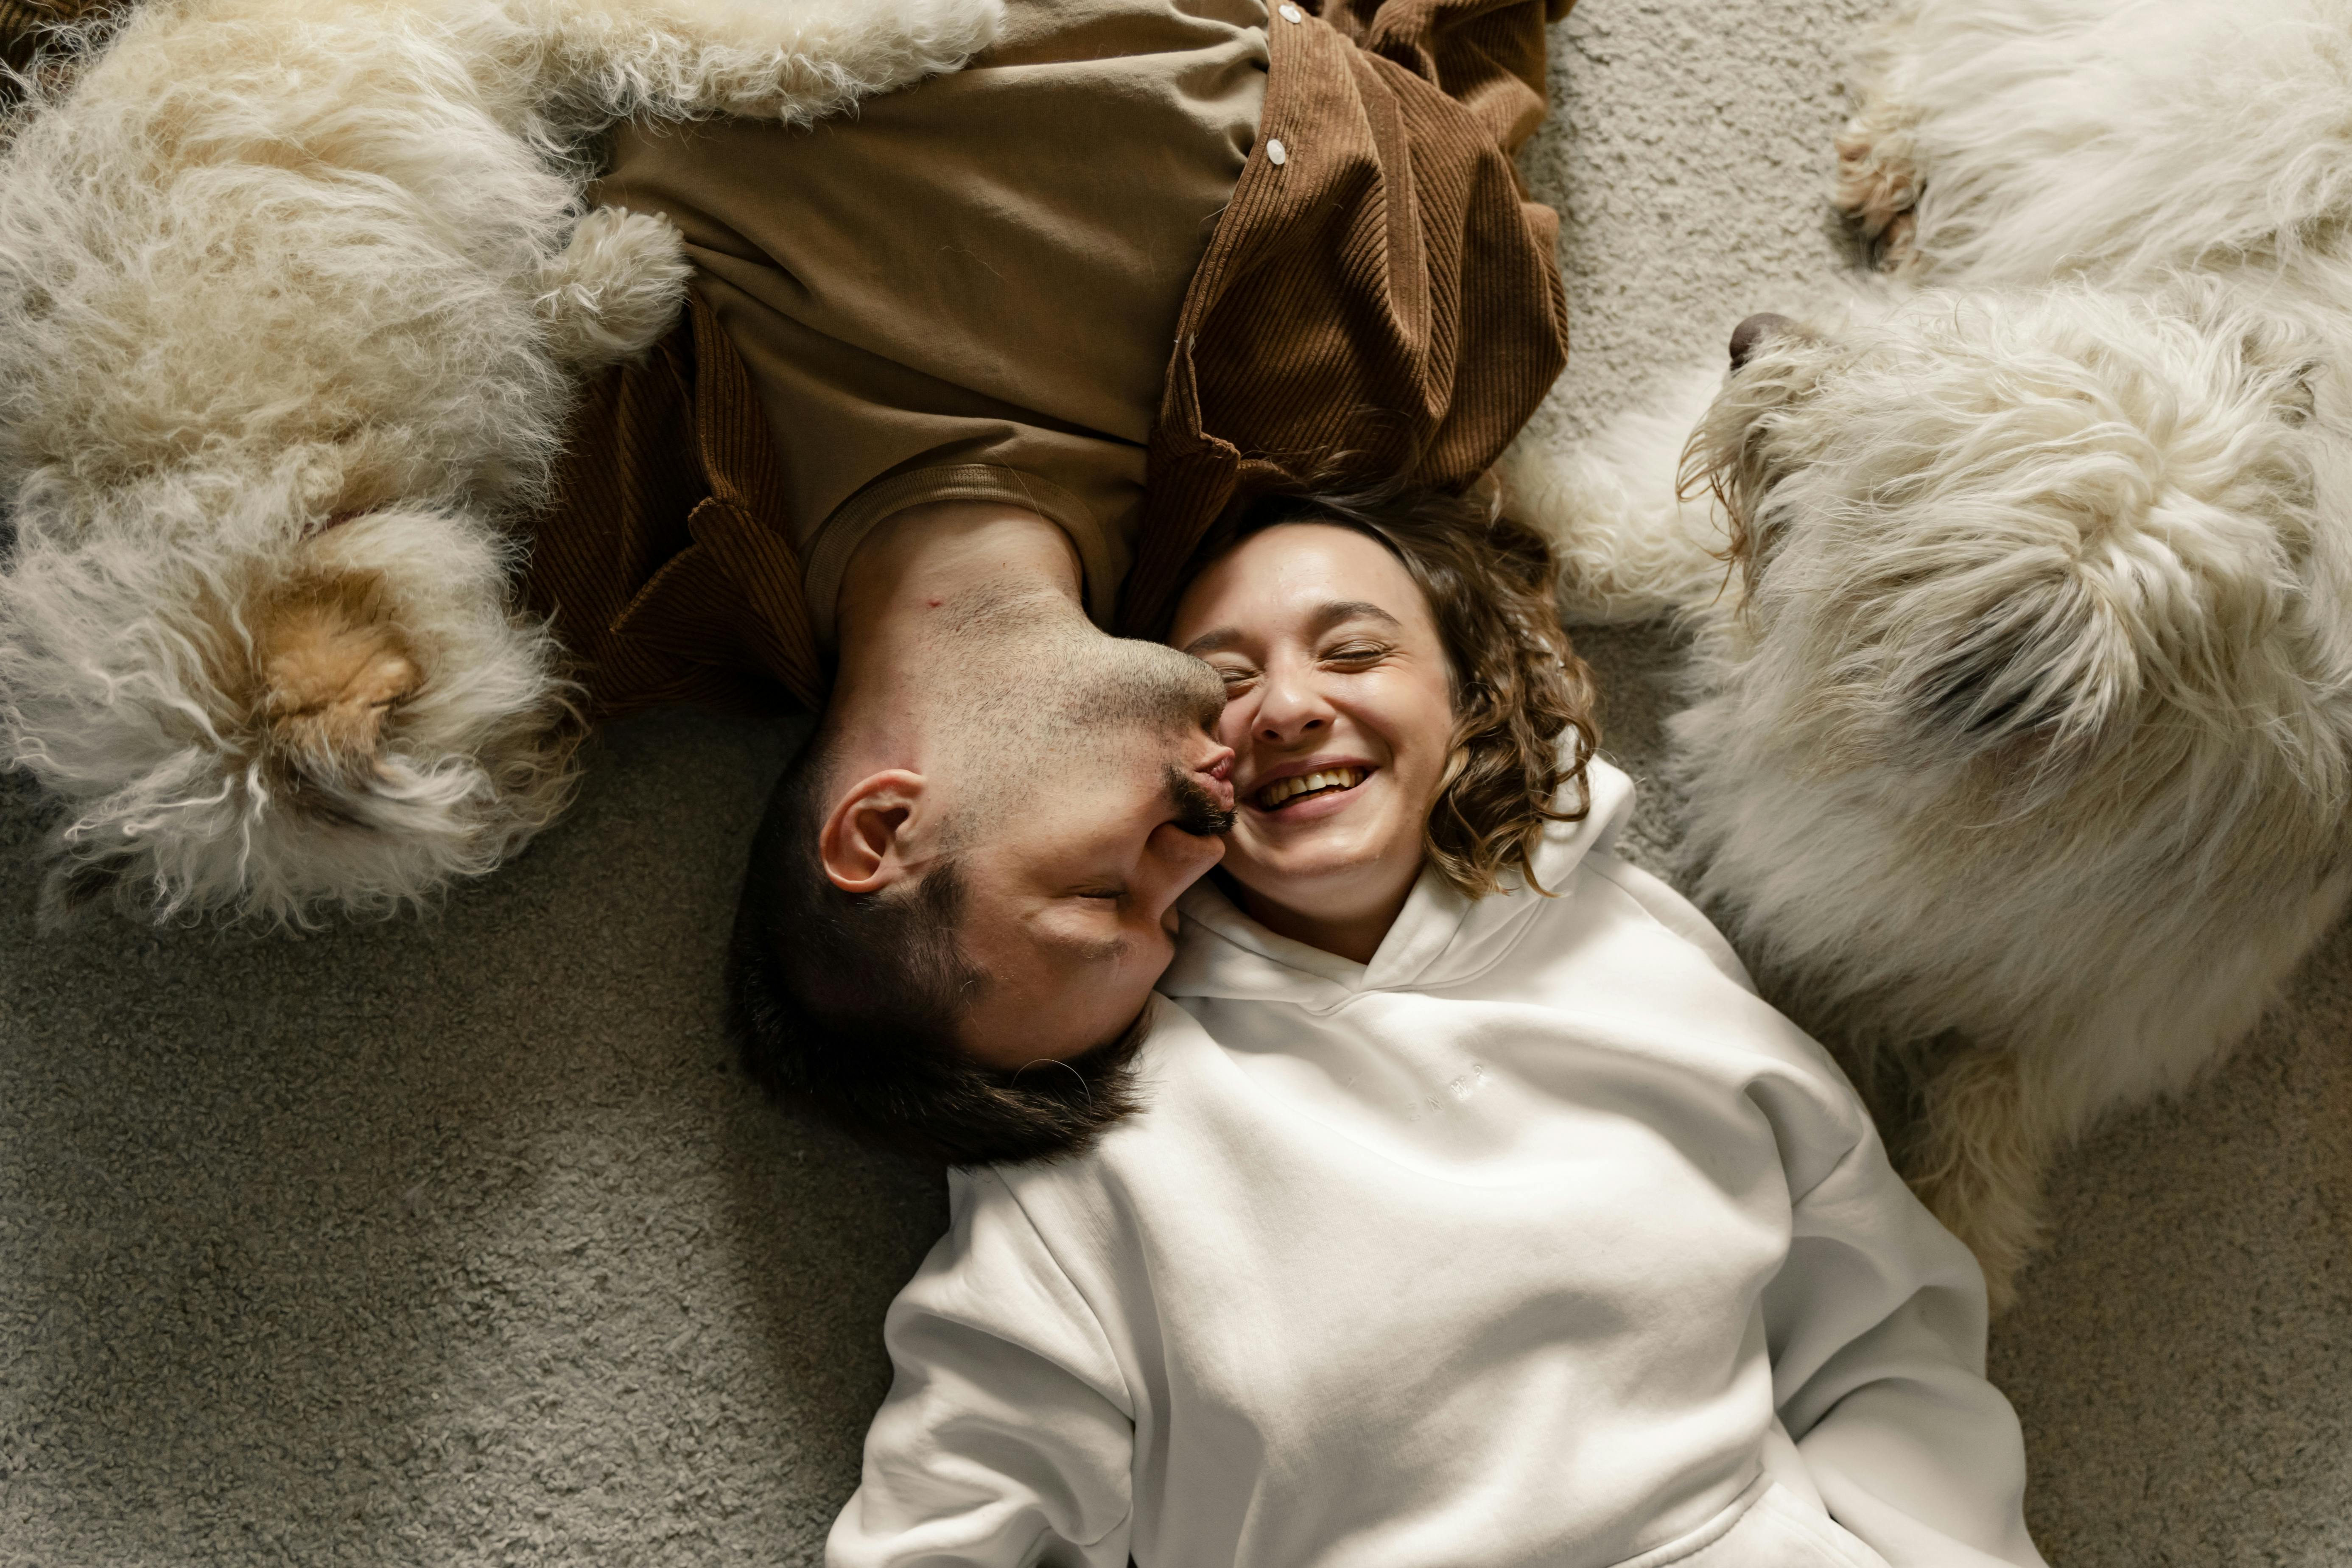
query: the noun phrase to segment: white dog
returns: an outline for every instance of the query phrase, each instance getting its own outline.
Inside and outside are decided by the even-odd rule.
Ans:
[[[688,267],[666,222],[582,207],[583,137],[616,116],[731,113],[803,122],[961,62],[999,30],[999,0],[150,0],[110,37],[88,37],[8,121],[0,164],[0,502],[16,537],[0,575],[0,766],[29,771],[65,805],[52,906],[118,887],[155,908],[300,921],[320,907],[388,910],[498,863],[568,798],[577,725],[548,633],[509,608],[514,553],[499,526],[541,499],[577,373],[643,351],[681,307]]]
[[[1927,0],[1904,6],[1874,38],[1862,110],[1840,142],[1839,201],[1897,281],[1801,321],[1752,317],[1733,335],[1733,374],[1692,378],[1671,405],[1565,451],[1522,447],[1504,465],[1518,510],[1559,538],[1583,612],[1612,618],[1677,610],[1695,625],[1697,703],[1674,724],[1705,891],[1751,952],[1858,1039],[1934,1047],[1913,1176],[1932,1206],[1980,1256],[1999,1303],[2034,1240],[2049,1157],[2105,1109],[2184,1087],[2241,1036],[2344,905],[2352,873],[2352,0]]]

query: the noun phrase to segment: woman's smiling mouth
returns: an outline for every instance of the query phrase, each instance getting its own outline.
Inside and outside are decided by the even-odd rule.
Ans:
[[[1273,781],[1255,791],[1251,801],[1260,811],[1276,812],[1286,806],[1344,793],[1360,785],[1375,770],[1361,765],[1349,764],[1321,767]]]

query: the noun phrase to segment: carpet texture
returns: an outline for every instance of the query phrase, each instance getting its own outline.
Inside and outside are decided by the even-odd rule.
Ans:
[[[0,794],[0,1565],[810,1563],[854,1482],[864,1422],[887,1384],[879,1317],[944,1220],[939,1173],[858,1149],[764,1107],[732,1072],[719,1037],[719,950],[755,812],[798,731],[667,713],[609,731],[579,806],[523,858],[425,920],[257,942],[103,922],[56,938],[33,931],[35,802]],[[2255,1037],[2190,1100],[2116,1119],[2068,1159],[2055,1184],[2055,1243],[1994,1335],[1992,1373],[2021,1411],[2033,1465],[2029,1515],[2052,1562],[2079,1567],[2352,1563],[2352,940],[2338,932]],[[1536,188],[1561,207],[1577,353],[1543,419],[1582,429],[1687,359],[1715,355],[1738,317],[1806,291],[1845,264],[1819,198],[1841,102],[1840,54],[1870,8],[1846,0],[1591,0],[1554,32],[1556,118],[1526,158]],[[1676,650],[1664,632],[1634,628],[1584,638],[1609,689],[1609,751],[1639,777],[1655,773]],[[1632,836],[1636,857],[1675,872],[1675,803],[1652,786]]]

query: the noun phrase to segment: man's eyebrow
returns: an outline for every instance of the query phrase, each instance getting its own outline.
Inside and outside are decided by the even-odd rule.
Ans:
[[[1309,621],[1310,635],[1319,635],[1336,626],[1356,619],[1374,619],[1394,628],[1402,626],[1398,618],[1379,605],[1366,601],[1332,601],[1318,606]],[[1229,649],[1244,640],[1244,633],[1237,626],[1224,626],[1207,632],[1186,645],[1182,651],[1196,658]]]
[[[1038,932],[1038,940],[1082,960],[1103,962],[1115,961],[1126,955],[1131,946],[1125,935],[1097,938],[1066,936]]]

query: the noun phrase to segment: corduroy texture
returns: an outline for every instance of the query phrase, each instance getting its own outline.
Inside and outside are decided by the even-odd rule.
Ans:
[[[1188,293],[1150,449],[1144,529],[1120,613],[1123,630],[1140,636],[1162,620],[1201,538],[1227,507],[1258,494],[1308,486],[1344,458],[1343,479],[1369,482],[1402,474],[1429,487],[1457,491],[1482,476],[1560,373],[1568,349],[1565,299],[1552,258],[1559,222],[1550,208],[1526,199],[1509,156],[1542,118],[1546,17],[1568,7],[1514,0],[1347,0],[1328,7],[1330,21],[1269,19],[1271,62],[1259,140]]]
[[[1546,16],[1564,14],[1568,0],[1341,0],[1325,21],[1308,0],[1290,22],[1278,5],[1269,21],[1270,64],[1261,134],[1187,293],[1149,457],[1147,512],[1119,620],[1132,631],[1161,617],[1201,537],[1231,503],[1269,490],[1402,475],[1433,488],[1461,489],[1481,475],[1536,406],[1566,362],[1568,317],[1552,255],[1558,219],[1522,191],[1510,153],[1542,118]],[[557,617],[600,711],[611,716],[683,698],[754,708],[821,703],[824,678],[774,484],[777,458],[740,360],[701,304],[646,364],[618,371],[588,390],[551,509],[537,524],[530,596]]]
[[[21,69],[37,48],[43,28],[63,24],[71,24],[106,8],[110,0],[0,0],[0,58]]]
[[[782,525],[775,451],[747,371],[699,292],[690,295],[687,320],[640,364],[624,366],[587,388],[550,509],[535,533],[525,592],[530,605],[553,616],[598,705],[606,714],[683,700],[758,711],[820,706],[826,684],[800,591],[801,562]]]
[[[41,47],[45,29],[86,19],[107,7],[110,0],[0,0],[0,61],[17,71],[26,68]],[[16,100],[17,93],[10,83],[0,79],[0,109]]]
[[[12,67],[21,68],[27,63],[37,45],[38,27],[55,16],[49,7],[34,0],[0,0],[0,58]]]

